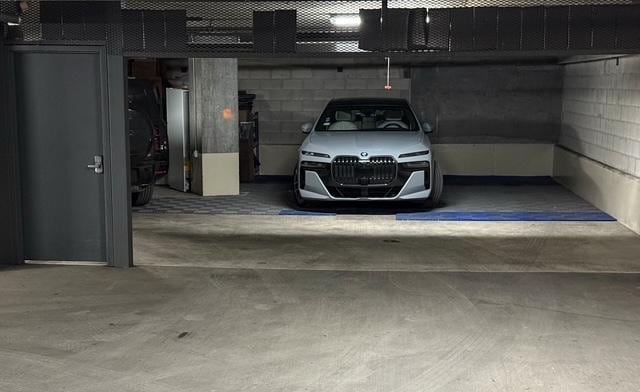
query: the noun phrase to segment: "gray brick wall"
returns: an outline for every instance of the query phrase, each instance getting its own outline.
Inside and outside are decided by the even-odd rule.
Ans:
[[[564,66],[564,87],[562,103],[562,128],[558,144],[629,174],[640,176],[640,56],[606,60],[568,65]]]
[[[240,68],[238,72],[238,81],[239,89],[255,94],[254,110],[260,112],[261,143],[267,145],[300,144],[304,137],[300,130],[300,125],[305,122],[315,120],[330,99],[352,97],[397,97],[411,99],[411,79],[405,76],[402,67],[391,67],[391,83],[394,88],[390,91],[383,90],[386,80],[386,67],[349,67],[345,66],[340,73],[337,67],[282,67],[266,68],[252,67]]]
[[[562,86],[562,67],[557,65],[537,65],[529,66],[507,65],[469,65],[465,66],[446,66],[416,67],[412,69],[412,103],[419,117],[436,125],[433,140],[439,143],[507,143],[556,142],[560,129],[560,109]]]

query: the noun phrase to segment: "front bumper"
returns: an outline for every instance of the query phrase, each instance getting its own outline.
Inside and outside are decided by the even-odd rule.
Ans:
[[[300,183],[304,184],[299,190],[300,195],[303,199],[321,201],[387,201],[410,200],[424,200],[428,199],[431,193],[431,187],[426,186],[425,175],[425,170],[420,170],[411,172],[406,179],[386,186],[365,185],[361,186],[337,187],[333,181],[324,176],[324,181],[316,171],[310,170],[303,170],[299,172],[305,177],[300,179]],[[429,172],[427,176],[431,177]]]

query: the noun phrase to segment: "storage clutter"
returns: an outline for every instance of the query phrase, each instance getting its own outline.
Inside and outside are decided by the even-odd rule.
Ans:
[[[255,94],[250,94],[245,91],[239,91],[238,98],[239,96],[239,150],[240,182],[252,182],[259,171],[260,162],[259,161],[259,116],[257,112],[253,113],[253,102],[256,96]]]

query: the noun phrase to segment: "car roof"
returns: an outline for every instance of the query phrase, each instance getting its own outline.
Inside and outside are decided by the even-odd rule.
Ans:
[[[394,106],[405,107],[409,105],[407,99],[397,98],[342,98],[338,99],[334,99],[329,102],[327,106],[369,106],[367,105],[376,106],[378,105],[383,106]]]

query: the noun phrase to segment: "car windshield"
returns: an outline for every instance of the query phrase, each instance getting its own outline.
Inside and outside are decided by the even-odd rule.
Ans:
[[[324,131],[418,131],[419,127],[414,115],[408,107],[398,106],[376,106],[330,106],[326,108],[316,126],[315,131],[323,132]]]

